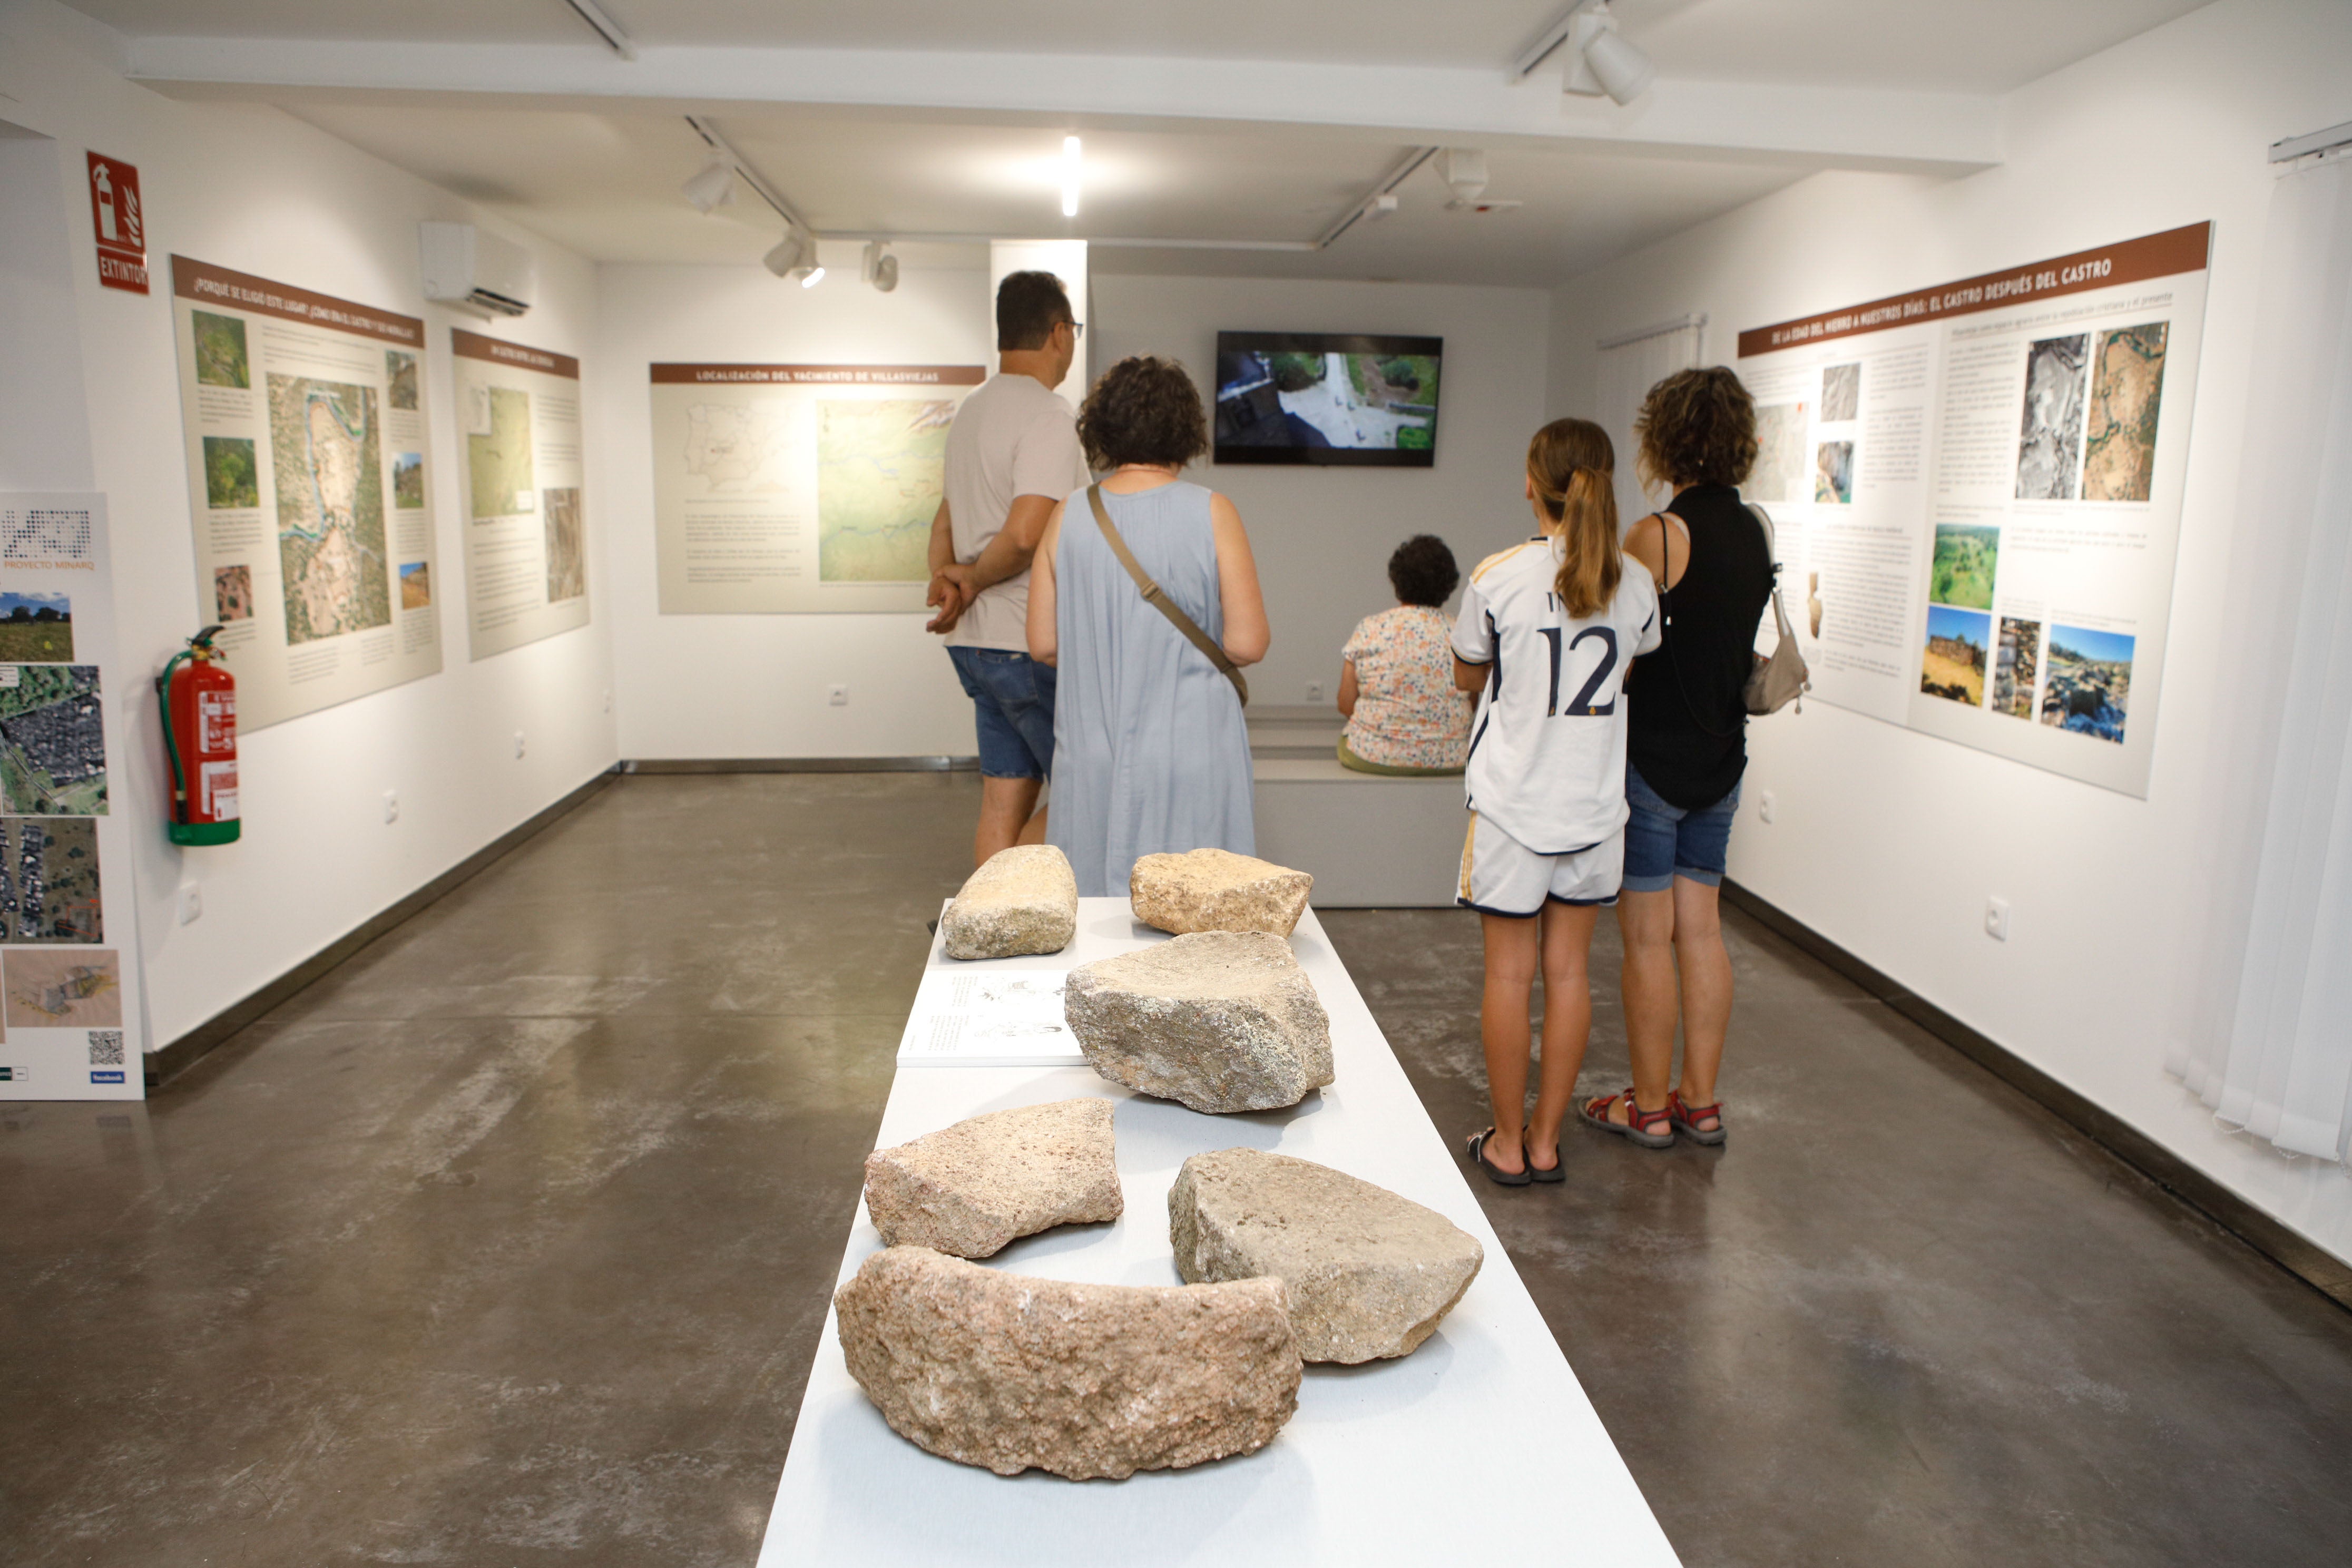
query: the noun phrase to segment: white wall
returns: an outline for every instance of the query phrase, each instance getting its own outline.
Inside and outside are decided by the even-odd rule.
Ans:
[[[173,102],[121,79],[112,35],[46,0],[4,0],[0,21],[0,116],[52,137],[68,217],[94,481],[110,498],[123,673],[133,775],[113,791],[113,808],[152,825],[135,866],[152,1047],[168,1042],[282,973],[617,760],[608,688],[609,555],[591,555],[592,626],[475,665],[465,661],[459,478],[464,467],[453,424],[448,327],[481,323],[423,303],[415,226],[423,219],[472,220],[530,247],[538,260],[543,300],[523,322],[493,331],[591,360],[594,280],[586,263],[274,110]],[[150,674],[200,622],[167,260],[174,253],[425,318],[445,668],[440,675],[241,737],[242,842],[231,847],[175,850],[163,834],[163,773]],[[140,168],[155,286],[147,299],[98,287],[81,180],[86,148],[125,159]],[[183,880],[203,884],[204,916],[184,928],[173,916]],[[400,792],[400,823],[383,824],[382,795]],[[604,508],[592,472],[587,504],[593,531]],[[530,738],[526,760],[512,756],[518,729]]]
[[[735,268],[612,266],[600,269],[599,380],[591,396],[613,573],[623,752],[632,758],[970,755],[975,751],[971,707],[921,616],[659,616],[655,571],[648,364],[662,362],[994,363],[985,258],[975,249],[968,268],[908,260],[898,289],[887,296],[859,286],[845,267],[814,290],[787,287],[760,271]],[[1526,441],[1542,419],[1549,296],[1539,290],[1097,274],[1088,341],[1097,372],[1131,353],[1178,356],[1207,392],[1219,328],[1431,334],[1447,340],[1438,462],[1429,471],[1198,467],[1192,476],[1233,496],[1252,531],[1276,633],[1272,656],[1250,679],[1257,702],[1300,704],[1311,680],[1336,695],[1339,647],[1360,616],[1391,604],[1385,558],[1406,534],[1429,530],[1448,538],[1465,565],[1524,536],[1528,522],[1519,487]],[[848,705],[829,706],[827,686],[848,684]]]
[[[1384,569],[1394,546],[1414,532],[1433,532],[1448,541],[1465,574],[1481,558],[1528,536],[1533,527],[1522,490],[1527,442],[1543,422],[1549,299],[1542,290],[1480,287],[1114,275],[1097,271],[1092,285],[1100,341],[1094,362],[1097,374],[1128,354],[1154,353],[1180,358],[1207,396],[1213,390],[1215,335],[1219,330],[1332,331],[1440,336],[1444,342],[1436,461],[1431,469],[1339,468],[1201,465],[1189,476],[1230,496],[1244,519],[1257,559],[1275,637],[1268,658],[1248,672],[1255,704],[1303,704],[1307,682],[1323,682],[1327,701],[1336,698],[1340,647],[1360,618],[1395,603]]]
[[[2216,1126],[2205,1107],[2163,1072],[2167,1038],[2182,1015],[2180,982],[2209,928],[2197,858],[2220,804],[2206,799],[2203,763],[2223,692],[2210,675],[2230,627],[2221,624],[2267,200],[2269,142],[2352,119],[2346,11],[2339,0],[2224,0],[2012,94],[2001,167],[1951,183],[1857,174],[1821,175],[1568,284],[1556,292],[1551,401],[1555,413],[1588,411],[1596,338],[1695,309],[1710,314],[1706,362],[1729,362],[1737,330],[2210,218],[2217,226],[2173,609],[2149,798],[2140,802],[1816,703],[1753,727],[1747,801],[1733,847],[1734,877],[2162,1143],[2339,1257],[2352,1259],[2352,1183],[2340,1167],[2293,1161]],[[2011,940],[1994,943],[1979,927],[1989,893],[2013,902]],[[1753,803],[1768,787],[1778,796],[1777,824],[1761,825]]]

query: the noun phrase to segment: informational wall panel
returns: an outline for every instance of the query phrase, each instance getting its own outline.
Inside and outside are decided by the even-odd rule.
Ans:
[[[583,498],[579,363],[572,358],[453,328],[455,394],[466,465],[463,487],[467,521],[465,536],[469,654],[475,660],[588,624],[586,517]],[[404,566],[403,597],[429,603],[429,584],[413,585]]]
[[[2200,225],[1740,333],[1738,372],[1758,402],[1759,457],[1744,493],[1773,514],[1788,595],[1822,700],[2137,796],[2147,795],[2200,338],[2210,225]]]
[[[924,607],[930,527],[941,497],[946,436],[960,401],[986,378],[982,366],[656,364],[650,366],[659,602],[662,614],[920,611]]]
[[[143,1096],[140,960],[131,872],[132,821],[113,810],[128,750],[121,729],[127,676],[115,660],[116,630],[104,497],[91,494],[0,493],[0,1100],[137,1100]],[[139,826],[161,837],[160,822]]]
[[[441,651],[430,585],[435,576],[421,321],[173,256],[172,268],[198,578],[195,623],[224,626],[216,644],[238,680],[242,727],[251,731],[440,671]]]

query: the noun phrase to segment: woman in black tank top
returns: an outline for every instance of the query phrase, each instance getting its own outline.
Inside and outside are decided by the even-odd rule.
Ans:
[[[1664,645],[1634,661],[1625,687],[1629,703],[1626,859],[1618,910],[1624,952],[1622,984],[1633,1086],[1579,1108],[1587,1122],[1646,1147],[1668,1147],[1678,1134],[1706,1144],[1726,1141],[1716,1087],[1732,998],[1732,973],[1719,929],[1718,894],[1729,827],[1746,761],[1744,687],[1754,665],[1753,641],[1772,588],[1774,567],[1762,530],[1738,493],[1757,455],[1752,399],[1729,369],[1680,371],[1651,389],[1636,424],[1639,469],[1645,482],[1671,485],[1675,497],[1664,513],[1643,518],[1629,534],[1625,547],[1660,583]],[[1685,1048],[1680,1081],[1669,1088],[1678,1014]]]

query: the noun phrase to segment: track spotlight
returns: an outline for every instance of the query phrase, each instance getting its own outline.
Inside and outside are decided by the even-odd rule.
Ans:
[[[795,226],[788,228],[782,238],[762,257],[762,264],[775,276],[798,278],[813,269],[819,272],[815,239],[803,229]]]
[[[1065,217],[1075,217],[1078,215],[1081,191],[1081,139],[1074,134],[1065,138],[1062,154],[1062,213]]]
[[[1620,105],[1627,104],[1648,89],[1655,77],[1655,63],[1643,51],[1623,38],[1605,0],[1576,15],[1566,40],[1569,65],[1563,79],[1563,91],[1574,95],[1594,97],[1606,95]]]
[[[736,172],[732,162],[722,155],[714,155],[711,161],[699,172],[684,183],[681,189],[691,205],[706,215],[732,199]]]
[[[899,279],[899,260],[889,252],[887,241],[876,240],[866,245],[862,255],[860,272],[862,279],[879,291],[887,293],[896,289]]]
[[[820,265],[808,265],[793,269],[791,275],[804,289],[813,288],[825,277],[825,268]]]

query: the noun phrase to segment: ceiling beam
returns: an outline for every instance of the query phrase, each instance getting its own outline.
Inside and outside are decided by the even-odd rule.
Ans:
[[[1789,166],[1958,174],[2000,161],[2000,101],[1993,96],[1664,79],[1630,107],[1561,94],[1549,70],[1510,82],[1491,68],[1340,66],[1313,63],[794,48],[640,48],[634,63],[594,47],[144,37],[126,40],[130,76],[174,97],[264,100],[305,89],[425,93],[505,103],[673,111],[774,104],[981,112],[1063,122],[1305,125],[1369,131],[1416,144],[1510,142],[1649,155],[1771,163]]]

